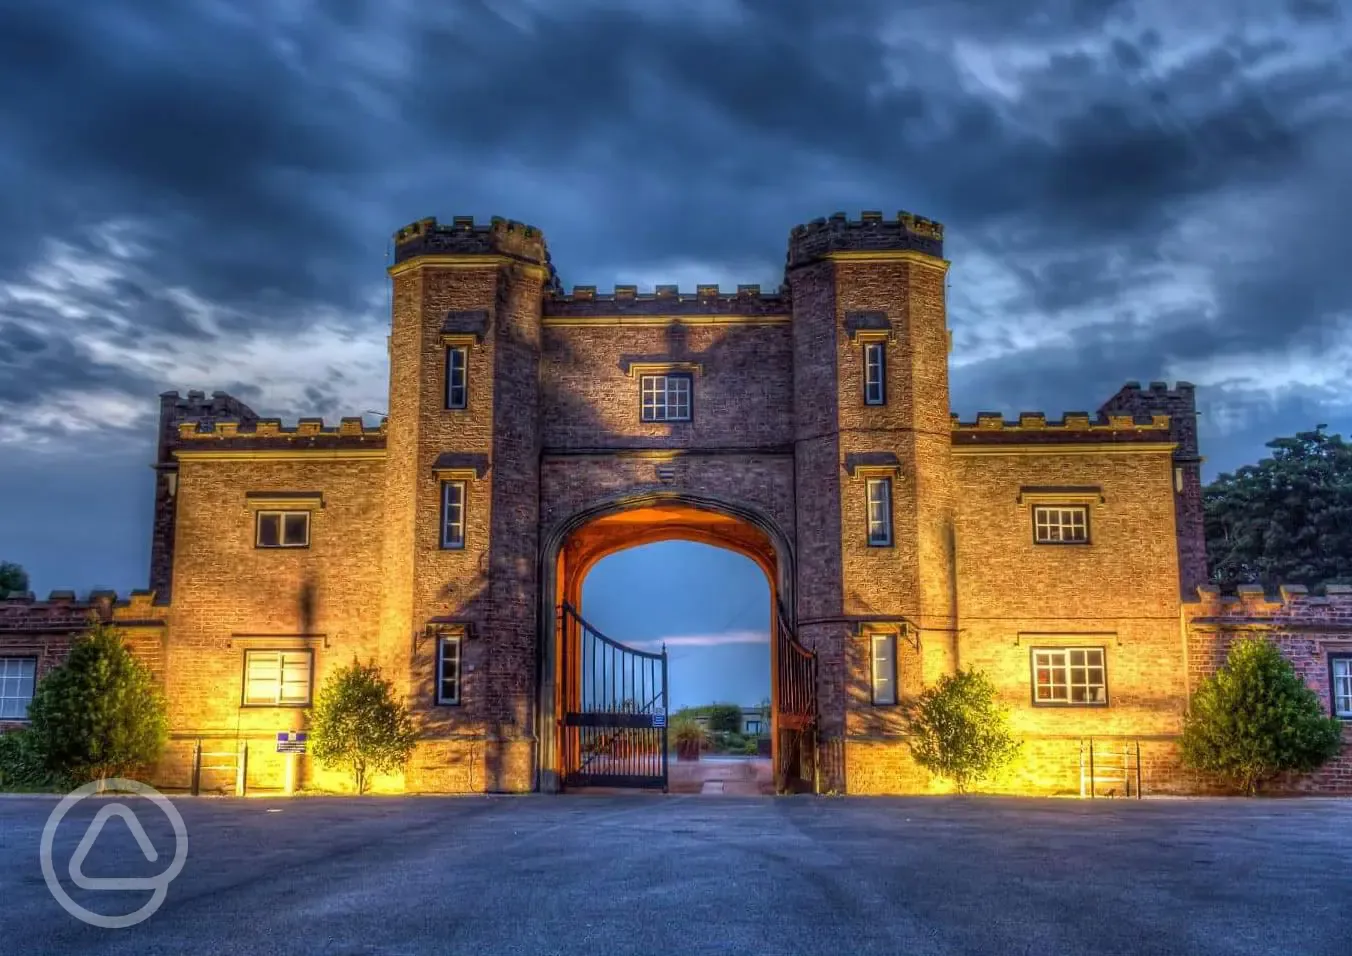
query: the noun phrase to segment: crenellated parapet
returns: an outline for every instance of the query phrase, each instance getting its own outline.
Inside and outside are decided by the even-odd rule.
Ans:
[[[1002,414],[994,412],[979,413],[974,421],[962,422],[957,414],[952,414],[953,446],[1016,444],[1125,444],[1136,443],[1157,444],[1170,442],[1170,416],[1160,414],[1148,415],[1115,414],[1092,417],[1086,412],[1067,412],[1059,419],[1048,420],[1042,412],[1021,412],[1017,420],[1006,420]]]
[[[903,211],[887,220],[880,211],[864,211],[858,220],[848,218],[842,211],[795,227],[790,234],[786,267],[790,269],[810,263],[830,254],[911,251],[943,259],[943,227],[941,223]]]
[[[1216,585],[1200,585],[1194,598],[1183,603],[1183,614],[1193,625],[1218,627],[1223,629],[1296,630],[1352,630],[1352,585],[1325,585],[1324,595],[1315,595],[1304,585],[1289,584],[1281,586],[1271,595],[1260,585],[1239,585],[1234,594],[1223,594]]]
[[[286,427],[279,418],[258,418],[251,420],[220,419],[213,422],[185,421],[178,424],[176,457],[203,451],[237,451],[351,449],[384,449],[388,425],[386,418],[374,426],[368,426],[361,417],[343,417],[336,426],[326,425],[322,418],[301,418],[294,426]]]
[[[674,317],[729,316],[787,316],[792,308],[785,288],[766,293],[756,284],[739,285],[735,292],[722,290],[717,284],[701,284],[692,292],[681,292],[676,285],[658,285],[653,292],[639,292],[635,285],[616,285],[612,291],[599,292],[595,286],[574,286],[570,294],[557,293],[543,299],[544,319],[572,319],[617,316],[670,316]]]
[[[551,266],[544,235],[538,228],[519,222],[494,216],[489,223],[476,223],[472,216],[455,216],[449,224],[440,223],[435,217],[426,218],[405,226],[394,233],[394,265],[422,256],[505,256],[538,265]]]
[[[0,634],[67,634],[85,630],[93,621],[141,627],[163,625],[167,618],[169,607],[163,604],[156,604],[154,591],[136,589],[123,598],[109,590],[94,590],[84,598],[79,598],[74,591],[56,590],[51,592],[46,600],[38,600],[32,592],[12,592],[0,599]]]

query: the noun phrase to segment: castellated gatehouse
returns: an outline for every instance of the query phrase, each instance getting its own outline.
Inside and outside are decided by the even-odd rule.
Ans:
[[[853,793],[928,792],[947,786],[915,765],[907,743],[906,704],[945,673],[978,666],[994,680],[1023,746],[1016,762],[989,786],[1010,793],[1079,793],[1086,742],[1126,760],[1132,780],[1154,793],[1197,789],[1179,763],[1177,743],[1188,696],[1236,628],[1319,618],[1323,604],[1297,590],[1223,600],[1207,587],[1193,386],[1126,383],[1113,395],[1084,396],[1096,412],[952,415],[943,226],[917,215],[868,213],[815,220],[791,229],[780,287],[564,287],[539,229],[509,220],[423,219],[396,232],[390,275],[389,393],[385,419],[280,422],[221,392],[161,395],[152,554],[146,592],[0,600],[0,642],[31,648],[39,672],[55,664],[90,613],[118,623],[164,685],[172,739],[152,783],[187,788],[200,754],[247,750],[250,789],[282,788],[287,759],[272,746],[278,732],[305,731],[307,709],[327,673],[357,657],[377,661],[415,714],[422,738],[405,770],[376,778],[376,789],[423,792],[551,792],[594,784],[657,785],[664,758],[629,751],[665,725],[659,662],[642,657],[624,707],[608,707],[583,673],[588,624],[577,612],[583,576],[600,557],[634,544],[677,537],[726,547],[757,561],[771,583],[773,761],[779,789]],[[346,777],[302,758],[299,786],[343,790]],[[1327,774],[1352,774],[1344,757]]]

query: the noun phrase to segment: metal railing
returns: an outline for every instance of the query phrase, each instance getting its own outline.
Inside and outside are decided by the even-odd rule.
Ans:
[[[200,794],[202,773],[233,771],[235,775],[234,792],[236,796],[245,796],[247,789],[248,745],[246,741],[237,741],[237,749],[229,751],[222,750],[212,751],[204,750],[203,738],[196,738],[193,750],[191,778],[191,793],[194,797]],[[204,760],[213,761],[217,760],[226,761],[221,763],[203,763]]]

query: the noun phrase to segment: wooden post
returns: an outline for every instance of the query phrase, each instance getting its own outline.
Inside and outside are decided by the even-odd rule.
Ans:
[[[202,742],[200,737],[195,740],[193,751],[191,774],[191,795],[196,796],[200,794],[201,763],[202,761]]]
[[[294,752],[288,752],[285,757],[284,793],[289,796],[294,794],[296,787],[298,776],[298,772],[299,754]]]

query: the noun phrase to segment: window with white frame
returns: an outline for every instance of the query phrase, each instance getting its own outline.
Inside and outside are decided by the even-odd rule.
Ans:
[[[442,497],[441,548],[446,549],[462,549],[465,545],[466,517],[466,483],[462,481],[443,481],[442,486]]]
[[[1033,507],[1034,539],[1035,543],[1044,544],[1084,544],[1089,542],[1089,509],[1082,505],[1048,505]]]
[[[863,345],[864,365],[864,400],[867,405],[884,405],[886,400],[885,391],[886,370],[885,365],[885,344],[881,342],[868,342]]]
[[[446,408],[451,409],[465,409],[467,405],[467,378],[468,348],[464,346],[453,346],[446,349]]]
[[[687,373],[641,375],[641,420],[647,422],[690,421],[692,416],[692,376]]]
[[[438,704],[453,705],[460,703],[461,683],[462,639],[461,635],[443,635],[438,639],[437,652],[437,669],[436,680]]]
[[[892,542],[892,519],[891,478],[867,478],[866,485],[867,511],[867,542],[869,546],[890,546]]]
[[[891,631],[886,633],[875,633],[871,635],[871,662],[872,704],[877,705],[892,705],[897,703],[897,635]]]
[[[1033,687],[1033,703],[1039,705],[1086,706],[1107,705],[1105,656],[1103,647],[1067,647],[1063,648],[1033,648],[1032,653]]]
[[[310,518],[310,511],[263,511],[256,512],[256,548],[303,548],[309,546]]]
[[[309,650],[250,650],[245,652],[245,682],[243,703],[247,706],[310,706],[311,692],[313,669],[313,652]]]
[[[1345,719],[1352,719],[1352,654],[1337,654],[1330,656],[1330,684],[1332,709],[1335,716]]]
[[[0,720],[27,720],[28,708],[33,698],[35,685],[36,658],[13,657],[0,659]]]

